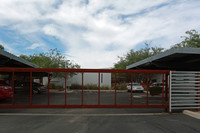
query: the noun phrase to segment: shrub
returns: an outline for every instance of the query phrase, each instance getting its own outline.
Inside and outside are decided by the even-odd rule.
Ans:
[[[127,84],[128,83],[120,83],[116,84],[116,90],[126,90]],[[113,91],[115,89],[115,85],[113,85],[112,87]]]
[[[101,86],[101,90],[109,90],[112,89],[108,86]]]
[[[85,86],[84,84],[84,89],[87,90],[98,90],[98,86],[95,84],[86,84]]]
[[[50,83],[49,86],[50,89],[55,89],[56,88],[54,83]]]
[[[149,88],[150,95],[155,96],[153,95],[158,95],[162,93],[162,87],[156,86],[152,87]]]
[[[72,84],[70,88],[70,89],[75,90],[77,90],[82,89],[82,85],[76,84]]]

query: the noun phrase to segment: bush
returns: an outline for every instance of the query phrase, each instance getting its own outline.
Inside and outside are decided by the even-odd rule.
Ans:
[[[87,90],[98,90],[98,86],[95,84],[86,84],[88,85],[84,85],[84,89]]]
[[[82,85],[76,84],[72,84],[70,88],[70,89],[74,90],[78,90],[82,89]]]
[[[108,86],[101,86],[101,90],[110,90],[112,89]]]
[[[116,86],[116,90],[126,90],[127,84],[128,83],[118,83]],[[115,90],[115,85],[113,85],[112,89]]]
[[[162,89],[164,88],[157,86],[153,87],[150,87],[149,89],[150,95],[155,96],[153,95],[158,95],[162,93]]]
[[[56,88],[54,83],[50,83],[49,86],[50,89],[55,89]]]

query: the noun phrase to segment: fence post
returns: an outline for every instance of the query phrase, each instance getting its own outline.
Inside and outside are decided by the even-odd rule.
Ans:
[[[146,82],[147,88],[147,99],[146,103],[148,106],[148,83],[149,73],[147,73],[147,84]]]
[[[116,71],[115,73],[115,106],[116,104],[116,78],[117,80]]]
[[[30,105],[32,105],[32,72],[30,72]]]
[[[100,71],[98,74],[98,105],[100,105]]]
[[[66,82],[67,78],[67,73],[65,72],[65,106],[66,104],[66,91],[67,87],[66,86],[67,86]]]
[[[14,72],[13,70],[12,75],[12,86],[13,92],[12,101],[12,105],[14,105],[14,101],[15,91],[15,90],[14,86],[15,88],[14,83],[14,75],[15,77]]]
[[[133,79],[133,73],[131,73],[131,106],[133,103],[132,101],[133,97],[132,91]]]

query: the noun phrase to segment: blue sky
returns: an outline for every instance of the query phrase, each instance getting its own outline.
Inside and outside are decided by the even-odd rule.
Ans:
[[[10,52],[16,55],[27,54],[27,55],[36,53],[45,52],[56,47],[68,59],[81,65],[82,68],[108,68],[113,66],[118,60],[117,56],[122,56],[131,49],[135,49],[136,50],[144,47],[144,42],[148,41],[153,46],[158,46],[167,48],[181,41],[180,35],[181,36],[185,35],[185,31],[195,29],[200,32],[200,0],[140,0],[88,0],[10,0],[0,1],[0,43],[5,47],[6,51]]]

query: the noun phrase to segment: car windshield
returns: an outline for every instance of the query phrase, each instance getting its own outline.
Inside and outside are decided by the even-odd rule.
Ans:
[[[139,86],[141,85],[137,83],[133,83],[133,86]]]
[[[5,81],[1,80],[0,79],[0,84],[6,86],[8,85]]]

